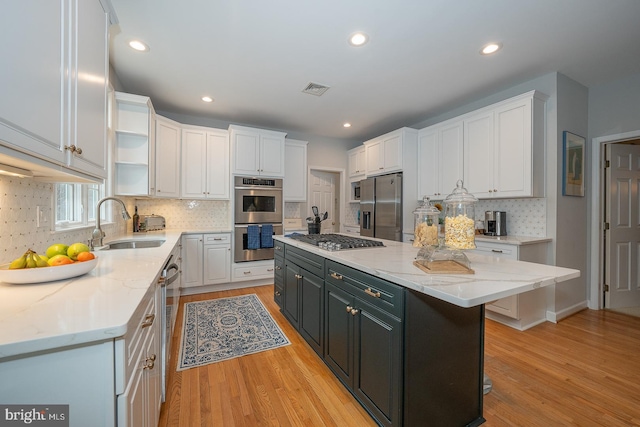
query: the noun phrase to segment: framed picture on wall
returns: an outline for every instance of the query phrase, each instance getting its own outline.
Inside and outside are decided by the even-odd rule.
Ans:
[[[563,179],[562,194],[565,196],[575,196],[584,197],[585,188],[584,181],[585,159],[585,139],[582,137],[564,130],[563,135]]]

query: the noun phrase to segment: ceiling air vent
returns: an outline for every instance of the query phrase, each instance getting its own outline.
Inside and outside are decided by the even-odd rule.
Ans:
[[[320,85],[322,84],[313,83],[309,83],[302,91],[303,93],[312,94],[310,95],[320,96],[324,94],[329,88],[328,86]]]

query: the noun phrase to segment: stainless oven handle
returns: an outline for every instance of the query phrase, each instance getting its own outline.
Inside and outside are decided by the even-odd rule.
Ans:
[[[163,287],[170,285],[179,277],[179,268],[177,264],[173,263],[166,267],[163,273],[165,274],[169,272],[170,270],[174,270],[176,271],[173,275],[169,276],[164,276],[166,275],[161,276],[158,280],[158,284]]]
[[[245,186],[241,187],[235,187],[236,190],[247,190],[274,191],[282,192],[283,191],[282,188],[266,187],[248,187]]]

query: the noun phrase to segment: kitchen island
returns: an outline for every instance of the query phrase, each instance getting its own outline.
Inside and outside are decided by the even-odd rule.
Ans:
[[[412,264],[419,249],[403,243],[384,241],[384,247],[330,251],[285,237],[276,237],[276,272],[274,296],[288,320],[379,424],[385,426],[474,426],[484,422],[482,415],[484,325],[484,304],[505,297],[556,284],[580,276],[578,270],[504,259],[468,252],[474,274],[444,275],[427,274]]]

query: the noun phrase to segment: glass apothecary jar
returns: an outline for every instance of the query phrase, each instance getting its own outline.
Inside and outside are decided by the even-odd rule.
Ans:
[[[445,204],[444,239],[444,245],[448,248],[458,250],[475,249],[475,206],[478,200],[463,187],[463,180],[458,180],[456,187],[451,194],[447,196],[443,203]]]
[[[440,210],[431,204],[428,197],[424,197],[422,204],[414,211],[414,237],[413,246],[421,248],[428,246],[438,246],[438,235]]]

